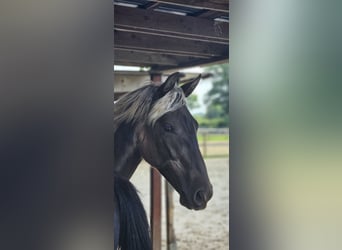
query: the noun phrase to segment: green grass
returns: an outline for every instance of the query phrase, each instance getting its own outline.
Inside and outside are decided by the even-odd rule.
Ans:
[[[217,155],[211,155],[203,156],[204,159],[220,158],[225,158],[229,157],[229,154],[221,154]]]
[[[225,142],[229,140],[229,135],[227,134],[208,134],[206,138],[207,142]],[[204,141],[204,137],[203,134],[198,134],[197,138],[200,143]]]

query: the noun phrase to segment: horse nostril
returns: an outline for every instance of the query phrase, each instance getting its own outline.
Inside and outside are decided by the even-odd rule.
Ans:
[[[204,191],[202,190],[198,190],[195,194],[194,196],[194,200],[195,204],[196,204],[200,206],[204,203],[206,202],[206,196]]]

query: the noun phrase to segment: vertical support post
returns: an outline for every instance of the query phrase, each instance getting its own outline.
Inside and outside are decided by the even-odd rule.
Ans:
[[[151,223],[150,221],[151,226],[152,248],[154,250],[161,250],[161,177],[159,173],[156,169],[152,168],[151,169]]]
[[[152,243],[152,249],[155,250],[161,250],[161,189],[161,176],[157,170],[152,167],[151,170],[151,204],[151,212],[150,219]],[[161,84],[161,74],[153,74],[150,79],[154,82],[160,82]]]
[[[175,250],[177,249],[175,232],[174,231],[174,224],[173,226],[174,219],[173,221],[174,213],[173,193],[174,190],[172,186],[167,182],[165,182],[166,205],[166,212],[167,232],[167,250]]]

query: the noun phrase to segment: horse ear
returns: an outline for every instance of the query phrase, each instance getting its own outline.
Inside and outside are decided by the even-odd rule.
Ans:
[[[172,74],[171,74],[166,80],[164,83],[159,86],[155,97],[158,99],[162,97],[166,94],[172,89],[173,89],[178,82],[180,77],[182,77],[183,74],[177,72]]]
[[[183,91],[185,96],[187,97],[191,94],[198,84],[201,78],[201,73],[197,78],[191,79],[182,85],[181,87]]]

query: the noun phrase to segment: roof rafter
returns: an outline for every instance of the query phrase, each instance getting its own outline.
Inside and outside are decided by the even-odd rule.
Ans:
[[[144,51],[157,52],[165,54],[174,55],[184,55],[198,57],[204,57],[223,56],[228,54],[228,47],[225,45],[217,44],[214,46],[210,43],[199,41],[185,40],[174,38],[170,38],[160,37],[155,35],[151,35],[118,31],[114,31],[114,49],[128,49],[138,51]]]
[[[121,30],[170,37],[174,37],[193,40],[207,41],[224,44],[229,42],[229,24],[225,22],[216,22],[216,21],[188,16],[182,16],[159,12],[151,10],[145,10],[120,6],[114,6],[114,28],[117,30]]]
[[[163,3],[173,4],[176,5],[189,7],[196,8],[212,10],[225,12],[229,13],[229,0],[181,0],[156,0],[156,2]]]

